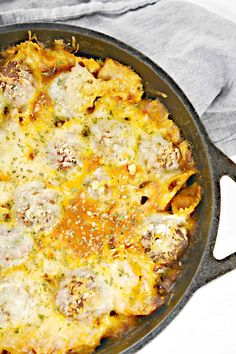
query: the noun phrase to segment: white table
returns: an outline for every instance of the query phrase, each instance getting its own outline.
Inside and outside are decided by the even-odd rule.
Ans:
[[[158,336],[150,343],[141,350],[139,354],[152,354],[156,353],[173,354],[235,354],[236,350],[235,317],[236,319],[236,271],[232,271],[206,285],[197,291],[179,314],[169,326]],[[236,195],[236,184],[232,182],[229,178],[224,177],[222,181],[222,216],[214,254],[219,259],[223,258],[236,250],[236,209],[235,205]],[[188,1],[202,6],[236,23],[236,0],[190,0]],[[236,162],[236,155],[233,160]]]

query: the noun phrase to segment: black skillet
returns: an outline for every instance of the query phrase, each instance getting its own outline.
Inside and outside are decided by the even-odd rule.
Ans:
[[[236,268],[236,253],[220,261],[216,260],[213,256],[213,250],[216,238],[220,213],[220,190],[219,183],[221,176],[228,175],[236,182],[236,165],[226,156],[212,144],[195,110],[185,95],[173,80],[157,65],[138,51],[119,41],[106,35],[83,28],[59,24],[35,23],[6,26],[0,28],[0,41],[2,49],[28,39],[28,29],[36,34],[39,40],[45,43],[49,43],[56,39],[63,39],[67,42],[71,42],[71,37],[75,36],[80,46],[80,55],[105,58],[110,57],[132,67],[143,79],[146,93],[154,98],[156,90],[166,93],[167,97],[164,101],[172,115],[173,119],[180,128],[183,136],[190,141],[194,157],[199,173],[198,179],[203,189],[203,199],[197,211],[197,224],[196,241],[188,249],[183,259],[184,268],[175,285],[168,304],[159,309],[153,315],[141,318],[137,327],[120,339],[112,340],[108,339],[103,341],[97,352],[106,354],[127,353],[133,353],[142,347],[160,332],[165,326],[171,322],[195,291],[200,287],[211,280],[227,272]]]

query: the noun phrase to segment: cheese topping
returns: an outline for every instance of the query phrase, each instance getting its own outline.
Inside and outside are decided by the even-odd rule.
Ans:
[[[15,272],[15,274],[9,276],[2,279],[0,283],[0,326],[4,328],[4,327],[17,326],[21,324],[31,323],[34,319],[36,315],[36,301],[33,296],[33,288],[35,285],[29,280],[24,279],[23,273]]]
[[[21,224],[25,226],[29,229],[36,231],[48,230],[52,228],[58,220],[60,213],[60,209],[58,203],[58,196],[55,191],[45,187],[43,183],[39,182],[30,182],[32,183],[25,184],[18,187],[15,192],[15,205],[14,207],[16,220]]]
[[[33,246],[33,242],[32,238],[28,232],[23,230],[20,228],[12,228],[7,225],[2,224],[4,225],[0,225],[0,265],[4,267],[19,264],[25,261],[25,257],[31,252]]]
[[[76,116],[82,112],[87,108],[93,105],[93,102],[99,92],[99,83],[89,71],[85,68],[77,64],[72,68],[70,72],[62,73],[56,77],[53,81],[51,86],[49,90],[50,96],[54,102],[54,110],[55,114],[64,117],[71,118]]]
[[[82,127],[78,125],[74,125],[72,126],[63,128],[55,131],[55,134],[47,147],[47,153],[49,158],[56,166],[58,170],[64,170],[64,171],[72,169],[75,167],[82,167],[83,163],[83,156],[86,150],[86,142],[81,138],[82,131]]]
[[[66,316],[75,318],[79,320],[84,319],[91,319],[91,317],[98,317],[105,313],[109,312],[112,308],[112,299],[107,286],[96,274],[91,271],[82,268],[74,270],[62,283],[56,299],[56,304],[59,308]]]
[[[18,61],[11,60],[5,64],[2,68],[0,76],[0,85],[6,104],[11,106],[11,107],[20,109],[25,108],[28,103],[34,95],[36,90],[36,83],[32,74],[28,66]]]
[[[160,215],[156,214],[149,218],[145,219],[145,225],[142,226],[141,229],[143,233],[142,239],[142,243],[147,253],[150,257],[155,259],[159,262],[163,264],[167,264],[177,258],[186,247],[188,243],[186,223],[185,217],[181,217],[177,218],[170,215]]]

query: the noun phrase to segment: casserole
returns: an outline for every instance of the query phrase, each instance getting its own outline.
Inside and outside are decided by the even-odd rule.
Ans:
[[[28,24],[3,27],[0,31],[2,49],[27,39],[29,29],[36,34],[41,41],[46,44],[57,38],[69,42],[73,35],[80,44],[80,53],[94,57],[111,57],[116,60],[132,67],[143,79],[146,93],[151,96],[156,96],[157,90],[164,92],[167,96],[165,104],[172,114],[174,120],[181,129],[182,135],[191,142],[195,162],[201,178],[200,183],[204,192],[203,199],[197,214],[197,239],[188,250],[183,259],[185,266],[175,285],[169,302],[147,318],[141,318],[139,324],[122,339],[105,340],[97,350],[103,353],[119,353],[125,351],[133,353],[159,332],[171,321],[194,291],[201,285],[236,266],[236,257],[233,255],[220,262],[215,260],[212,255],[219,217],[219,179],[225,173],[235,179],[236,169],[235,165],[211,143],[193,108],[183,93],[164,71],[140,53],[120,42],[102,34],[72,26],[41,24]]]

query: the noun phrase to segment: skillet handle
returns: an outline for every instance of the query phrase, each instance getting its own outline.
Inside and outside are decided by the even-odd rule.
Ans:
[[[236,182],[236,164],[213,144],[211,144],[210,152],[211,152],[213,168],[215,168],[215,171],[218,182],[220,180],[222,176],[226,175],[230,177]]]
[[[198,272],[196,280],[196,284],[197,288],[222,275],[232,270],[236,269],[236,252],[221,260],[218,260],[213,256],[213,252],[215,244],[215,239],[214,238],[206,250],[204,259],[203,259]],[[232,178],[236,183],[236,164],[222,152],[216,147],[212,144],[210,144],[210,153],[212,166],[214,171],[215,177],[217,181],[219,189],[220,191],[219,183],[222,176],[226,175]]]

